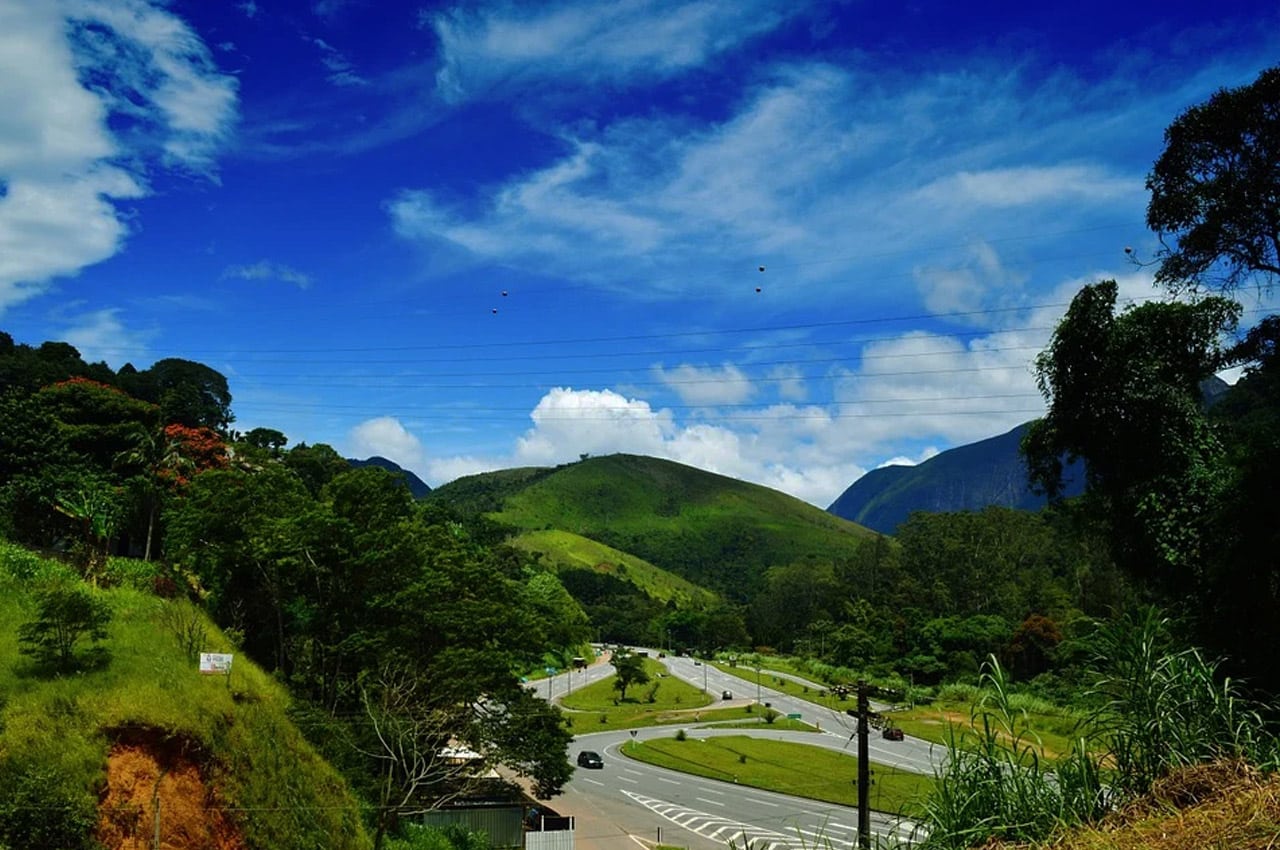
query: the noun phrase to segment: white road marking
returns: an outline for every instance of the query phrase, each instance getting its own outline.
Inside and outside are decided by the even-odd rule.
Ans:
[[[726,804],[721,801],[706,799],[707,798],[696,797],[695,799],[699,801],[707,803],[716,805],[725,806]]]

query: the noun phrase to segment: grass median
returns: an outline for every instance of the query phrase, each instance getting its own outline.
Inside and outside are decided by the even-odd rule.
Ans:
[[[652,659],[645,659],[645,667],[650,676],[650,683],[629,687],[626,699],[622,699],[613,686],[613,676],[580,688],[558,700],[574,734],[678,724],[711,723],[745,727],[759,725],[775,729],[811,731],[811,726],[757,705],[719,707],[715,697],[684,681],[666,674],[666,666]]]
[[[620,749],[624,755],[651,764],[683,772],[751,787],[849,806],[857,806],[857,758],[845,753],[808,745],[739,736],[710,737],[705,739],[689,736],[682,740],[674,737],[627,742]],[[909,772],[872,762],[871,807],[878,811],[911,817],[921,815],[923,800],[933,788],[933,777]]]

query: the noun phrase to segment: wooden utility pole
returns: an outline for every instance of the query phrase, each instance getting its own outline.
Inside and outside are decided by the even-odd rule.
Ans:
[[[869,696],[867,683],[860,679],[857,684],[857,725],[858,747],[858,838],[860,850],[870,850],[870,816],[869,797],[870,793],[869,730]]]

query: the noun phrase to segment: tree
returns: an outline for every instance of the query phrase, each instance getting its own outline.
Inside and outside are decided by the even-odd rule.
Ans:
[[[254,447],[269,451],[272,456],[278,456],[288,441],[287,435],[275,429],[258,427],[250,430],[243,437],[243,441]]]
[[[1213,504],[1223,488],[1223,447],[1206,416],[1199,385],[1227,360],[1220,339],[1235,326],[1239,305],[1215,296],[1192,303],[1147,303],[1115,314],[1117,286],[1113,280],[1087,286],[1077,294],[1047,348],[1036,360],[1037,381],[1050,407],[1046,416],[1031,425],[1023,444],[1033,483],[1053,496],[1060,492],[1064,457],[1086,461],[1086,496],[1096,508],[1094,515],[1109,522],[1117,562],[1140,576],[1156,579],[1171,590],[1184,592],[1195,583],[1205,549],[1205,505]]]
[[[1280,274],[1280,66],[1266,70],[1250,85],[1217,91],[1207,102],[1188,108],[1165,131],[1165,149],[1146,180],[1151,196],[1147,212],[1147,225],[1160,236],[1162,247],[1155,281],[1174,290],[1201,288],[1215,283],[1228,292],[1257,274],[1269,287]]]
[[[615,669],[614,690],[619,691],[619,700],[626,700],[626,690],[633,685],[642,685],[647,683],[649,679],[642,657],[623,649],[619,649],[612,654],[610,662]]]
[[[105,602],[92,594],[84,587],[70,583],[54,585],[36,593],[37,618],[19,627],[20,652],[32,656],[39,662],[50,666],[61,672],[69,672],[75,669],[81,661],[76,652],[77,645],[87,637],[96,649],[99,642],[107,638],[106,627],[111,618],[111,613]]]
[[[231,411],[231,396],[225,376],[204,364],[176,358],[166,358],[134,376],[128,388],[140,397],[159,405],[162,412],[162,421],[194,428],[203,427],[223,432],[235,419]]]
[[[147,525],[143,558],[150,561],[156,516],[160,506],[161,497],[167,486],[182,478],[182,472],[190,472],[194,465],[192,460],[184,456],[181,439],[167,431],[138,426],[133,433],[131,447],[116,455],[116,465],[139,470],[135,479],[146,509]]]
[[[361,698],[368,725],[368,739],[356,744],[358,751],[377,764],[376,801],[374,848],[380,850],[385,836],[400,817],[422,813],[441,806],[477,785],[481,779],[481,756],[459,742],[453,742],[453,732],[466,721],[457,715],[468,710],[466,706],[449,706],[431,698],[425,683],[406,665],[387,663],[361,686]]]

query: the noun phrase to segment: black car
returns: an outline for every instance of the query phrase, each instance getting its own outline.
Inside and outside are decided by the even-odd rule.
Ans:
[[[882,735],[884,739],[895,741],[900,741],[904,740],[904,735],[903,730],[895,726],[886,726],[883,730]]]
[[[582,751],[578,754],[577,761],[578,766],[593,769],[603,769],[603,762],[600,754],[594,751]]]

